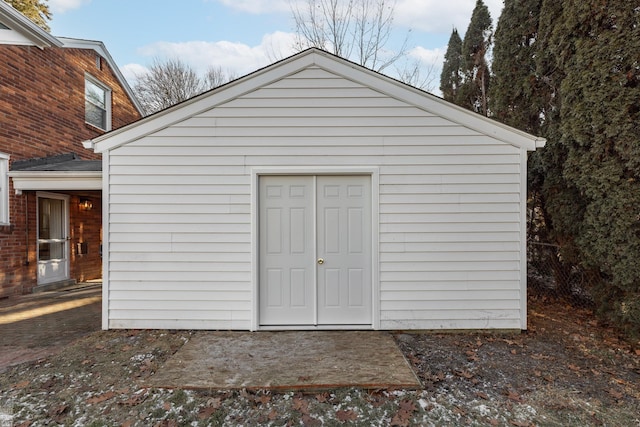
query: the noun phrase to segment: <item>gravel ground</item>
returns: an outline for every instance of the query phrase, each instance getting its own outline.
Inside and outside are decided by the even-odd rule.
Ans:
[[[265,390],[250,392],[243,390],[220,391],[147,388],[144,384],[168,358],[199,332],[190,331],[102,331],[91,333],[54,355],[48,355],[35,362],[23,363],[0,373],[0,426],[126,426],[309,425],[377,425],[410,426],[416,425],[539,426],[640,426],[640,343],[629,343],[618,339],[613,331],[598,325],[587,312],[544,301],[530,301],[529,330],[521,334],[492,332],[412,333],[394,332],[394,338],[424,386],[419,391],[343,389],[318,392],[271,393]]]

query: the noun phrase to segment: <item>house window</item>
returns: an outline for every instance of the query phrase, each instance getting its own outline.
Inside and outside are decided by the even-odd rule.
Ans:
[[[86,122],[103,130],[110,130],[111,124],[111,91],[105,86],[96,80],[87,76],[85,79],[85,120]]]
[[[0,152],[0,224],[9,224],[9,187],[8,170],[9,156]]]
[[[5,30],[9,30],[9,28],[5,25],[1,23],[0,24],[0,29]]]

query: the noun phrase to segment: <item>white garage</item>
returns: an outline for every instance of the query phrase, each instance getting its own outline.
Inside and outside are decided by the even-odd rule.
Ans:
[[[274,329],[526,329],[526,177],[527,153],[543,146],[545,141],[463,109],[434,96],[317,49],[310,49],[197,97],[88,142],[87,146],[103,154],[103,328]]]

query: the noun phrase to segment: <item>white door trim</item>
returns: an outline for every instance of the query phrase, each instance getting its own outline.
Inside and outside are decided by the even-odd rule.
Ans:
[[[263,175],[369,175],[371,179],[371,270],[372,290],[371,294],[372,318],[372,327],[375,331],[380,328],[380,297],[379,274],[379,167],[308,167],[259,167],[251,168],[251,219],[252,227],[251,232],[252,270],[252,310],[251,331],[261,330],[259,322],[259,209],[258,203],[259,197],[259,177]]]

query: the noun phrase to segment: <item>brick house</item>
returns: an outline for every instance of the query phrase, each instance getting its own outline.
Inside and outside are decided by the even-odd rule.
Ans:
[[[54,286],[101,278],[101,188],[102,163],[99,156],[84,148],[82,142],[139,119],[142,111],[133,94],[102,42],[54,37],[41,29],[4,2],[0,1],[0,130],[0,297],[29,292]]]

